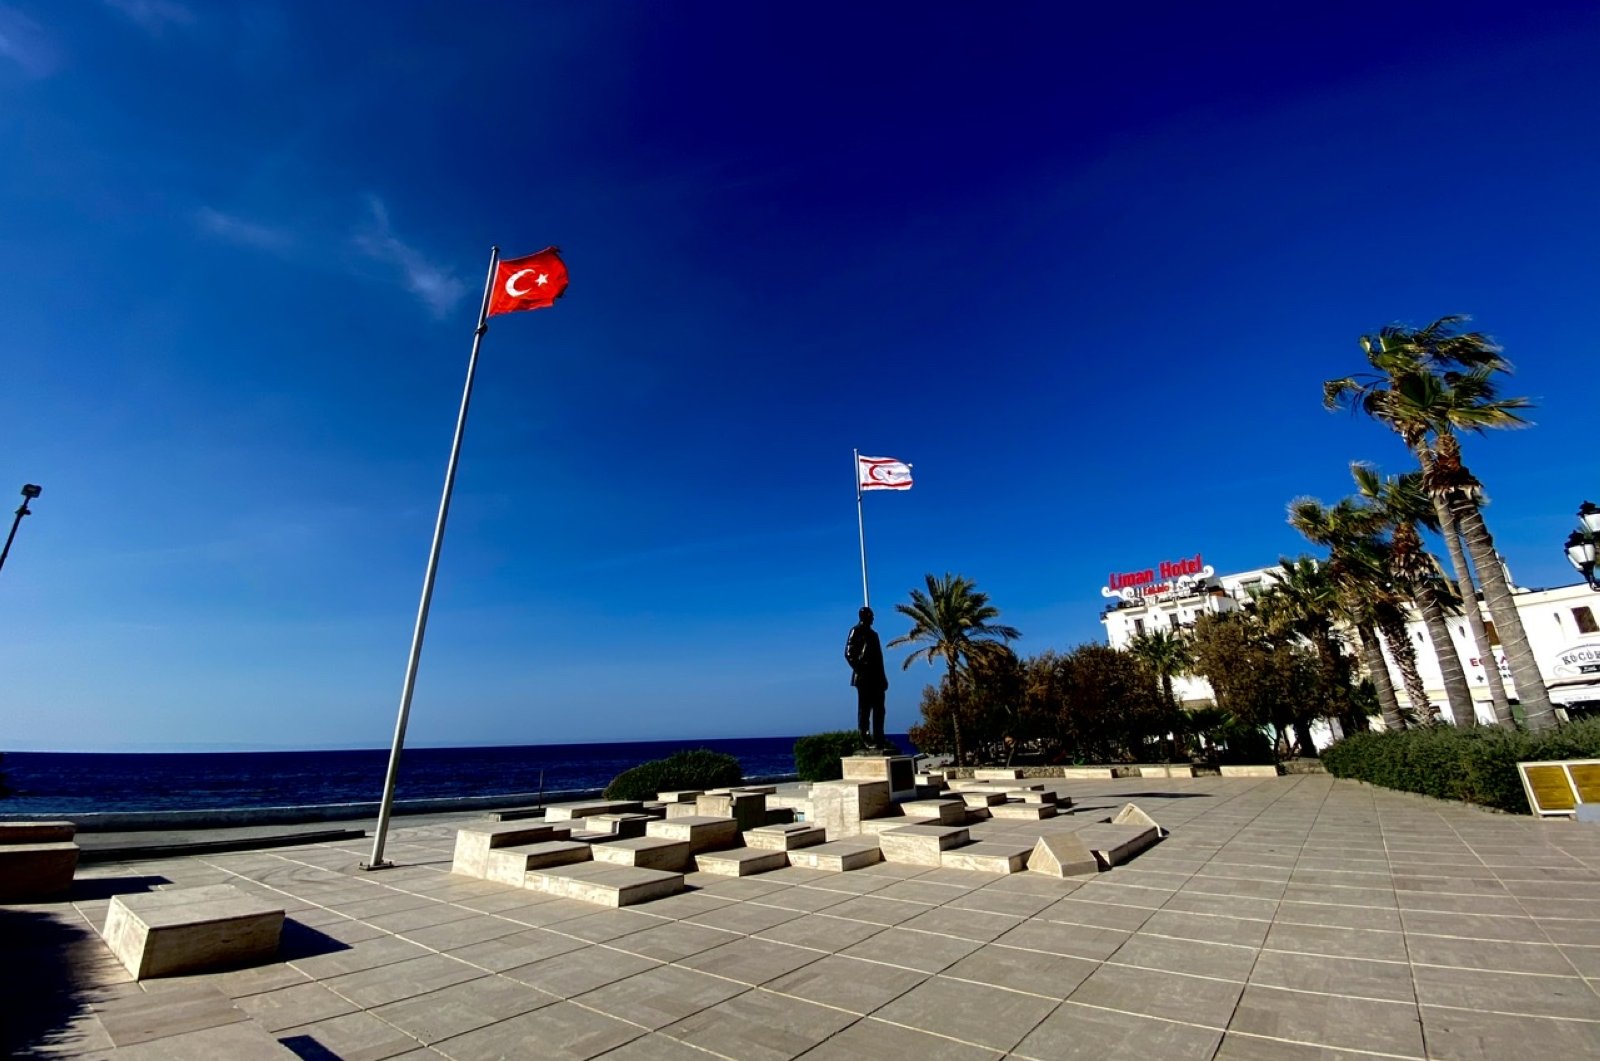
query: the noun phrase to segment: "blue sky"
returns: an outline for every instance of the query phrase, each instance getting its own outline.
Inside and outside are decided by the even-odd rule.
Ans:
[[[1504,343],[1539,426],[1465,444],[1493,499],[1489,523],[1521,584],[1574,582],[1560,547],[1579,501],[1600,494],[1593,430],[1595,246],[1600,245],[1600,11],[1594,4],[1439,4],[1105,9],[1063,4],[968,5],[362,4],[0,0],[1,485],[44,485],[0,578],[0,747],[46,749],[387,745],[488,252],[563,247],[573,284],[555,309],[496,319],[487,335],[410,727],[411,744],[464,744],[796,734],[854,723],[842,642],[860,600],[851,449],[913,462],[915,489],[865,498],[873,596],[887,640],[905,627],[891,609],[926,572],[960,571],[990,593],[1027,654],[1098,639],[1106,575],[1200,552],[1223,573],[1303,551],[1283,512],[1292,496],[1347,494],[1350,459],[1407,468],[1401,444],[1378,426],[1321,410],[1319,381],[1360,368],[1360,333],[1459,311]],[[899,674],[891,651],[890,730],[912,723],[927,667]]]

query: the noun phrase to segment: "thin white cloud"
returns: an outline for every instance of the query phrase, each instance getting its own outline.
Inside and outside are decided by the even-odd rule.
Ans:
[[[282,253],[289,250],[295,240],[288,232],[274,227],[250,221],[207,207],[200,207],[194,214],[196,224],[206,234],[225,241],[254,249],[276,253]]]
[[[0,57],[15,63],[28,77],[43,78],[53,73],[58,64],[58,56],[55,48],[41,26],[14,8],[0,3]]]
[[[434,315],[441,318],[447,315],[457,306],[467,290],[465,283],[450,271],[427,260],[423,254],[400,239],[393,231],[385,204],[375,196],[369,196],[370,225],[366,231],[358,232],[354,237],[355,246],[370,257],[398,268],[406,288],[419,297]]]
[[[102,0],[106,5],[137,25],[149,35],[159,37],[169,28],[192,25],[196,18],[190,9],[176,0]]]

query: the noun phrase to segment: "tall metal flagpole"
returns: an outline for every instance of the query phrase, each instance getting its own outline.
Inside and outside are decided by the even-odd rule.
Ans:
[[[491,256],[451,450],[410,650],[370,861],[361,865],[364,870],[390,869],[394,864],[382,859],[401,755],[442,544],[474,381],[482,337],[486,333],[489,302],[498,261],[498,246],[491,248]]]
[[[870,607],[870,597],[868,587],[867,562],[865,545],[864,528],[860,467],[859,450],[853,450],[853,473],[856,487],[858,514],[858,526],[862,571],[863,593],[863,607]]]

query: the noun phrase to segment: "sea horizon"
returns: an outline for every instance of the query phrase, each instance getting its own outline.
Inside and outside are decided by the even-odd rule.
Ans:
[[[0,801],[0,814],[68,815],[76,813],[171,811],[330,805],[368,802],[380,799],[390,751],[386,748],[282,749],[227,751],[7,752],[2,768],[15,795]],[[794,774],[794,736],[729,738],[685,738],[545,744],[405,747],[395,788],[398,800],[450,799],[598,790],[627,768],[689,748],[707,748],[735,756],[747,778],[787,776]]]

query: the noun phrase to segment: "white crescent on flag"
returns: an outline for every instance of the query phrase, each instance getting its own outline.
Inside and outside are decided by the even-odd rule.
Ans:
[[[858,456],[858,485],[860,490],[909,490],[912,486],[911,465],[893,458]]]

